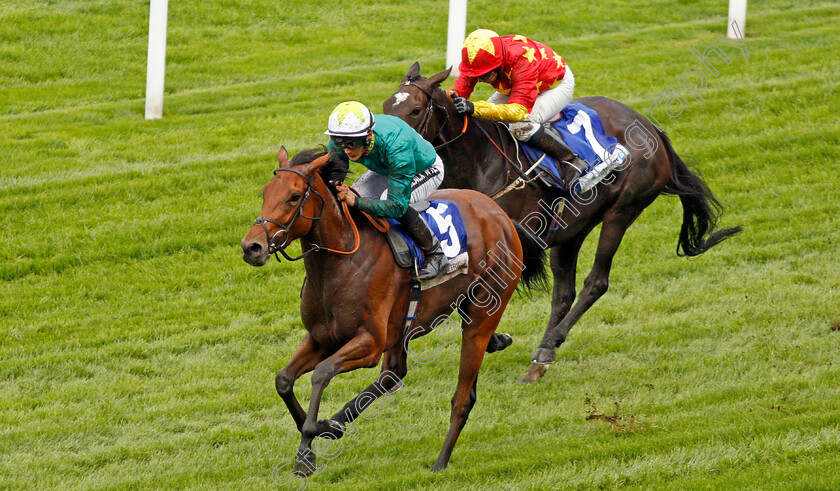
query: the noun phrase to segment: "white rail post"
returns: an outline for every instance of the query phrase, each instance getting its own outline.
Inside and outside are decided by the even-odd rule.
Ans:
[[[734,39],[745,38],[745,28],[746,16],[747,0],[729,0],[729,11],[728,15],[729,19],[727,27],[727,38]],[[737,32],[734,27],[733,23],[737,23]]]
[[[467,0],[450,0],[449,7],[446,67],[452,66],[451,76],[457,76],[459,73],[459,66],[461,59],[461,50],[466,34],[466,26]]]
[[[168,4],[168,0],[151,0],[150,8],[146,92],[145,119],[161,119],[163,108],[165,62]]]

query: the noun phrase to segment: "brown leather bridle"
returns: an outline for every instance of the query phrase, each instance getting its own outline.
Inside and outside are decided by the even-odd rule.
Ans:
[[[412,86],[417,88],[427,96],[429,100],[423,119],[416,130],[419,134],[423,135],[431,118],[433,105],[442,110],[446,118],[433,138],[429,139],[430,143],[439,139],[449,120],[449,115],[445,107],[435,102],[432,92],[418,84],[409,80],[399,85],[404,86]],[[460,138],[466,131],[468,123],[467,115],[464,115],[464,125],[462,131],[454,138],[439,145],[434,146],[436,150],[446,146]]]
[[[294,215],[288,224],[282,224],[277,221],[261,216],[255,219],[254,224],[262,227],[265,233],[270,254],[274,254],[275,260],[282,262],[277,255],[279,251],[289,262],[299,260],[317,251],[324,251],[336,254],[347,255],[355,253],[358,249],[360,244],[360,237],[355,223],[349,215],[349,210],[346,203],[341,203],[344,214],[350,223],[354,233],[355,247],[350,251],[342,251],[312,243],[310,249],[293,258],[284,251],[289,244],[289,232],[298,218],[302,217],[313,222],[320,220],[324,211],[326,200],[313,186],[311,179],[303,173],[295,169],[287,168],[279,168],[274,170],[274,175],[282,171],[292,172],[306,179],[307,187],[302,200]],[[303,209],[311,194],[312,193],[321,200],[321,208],[317,216],[311,217],[304,214]],[[281,232],[285,233],[285,241],[278,247],[274,242],[274,238]],[[271,223],[280,229],[271,236],[266,223]]]

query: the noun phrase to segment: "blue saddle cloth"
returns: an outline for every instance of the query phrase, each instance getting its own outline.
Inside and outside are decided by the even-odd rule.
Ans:
[[[438,239],[446,256],[451,259],[467,251],[467,235],[460,212],[454,202],[438,199],[434,199],[426,210],[419,212],[421,216]],[[415,242],[412,236],[404,230],[396,219],[388,219],[389,224],[406,240],[413,259],[417,264],[418,268],[422,267],[424,262],[422,252]]]
[[[622,148],[617,139],[606,135],[600,118],[594,110],[582,104],[574,103],[566,106],[561,112],[561,118],[552,124],[560,133],[566,144],[583,160],[588,164],[588,169],[583,174],[590,171],[595,165],[612,157]],[[558,186],[562,181],[562,173],[558,171],[555,159],[546,154],[539,166],[556,179]],[[543,152],[523,142],[522,147],[526,156],[532,164],[543,156]]]

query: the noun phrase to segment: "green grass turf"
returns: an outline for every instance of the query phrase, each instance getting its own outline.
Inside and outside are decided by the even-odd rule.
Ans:
[[[103,489],[150,488],[269,489],[274,467],[291,457],[300,439],[272,381],[302,337],[297,298],[304,271],[299,263],[252,268],[241,261],[239,242],[260,209],[259,189],[268,178],[281,143],[294,152],[326,142],[322,133],[330,108],[347,98],[361,100],[377,111],[415,60],[428,76],[444,68],[447,1],[301,2],[263,0],[170,2],[164,119],[143,121],[148,1],[22,0],[0,4],[0,232],[0,488]],[[840,442],[840,232],[840,187],[838,183],[840,6],[835,2],[751,1],[746,26],[748,57],[716,39],[726,31],[726,2],[499,2],[469,1],[468,26],[526,35],[557,48],[575,71],[578,95],[608,95],[644,112],[663,91],[674,87],[689,104],[673,119],[660,108],[653,113],[664,125],[680,155],[695,161],[726,210],[722,225],[744,224],[745,233],[692,260],[673,254],[682,214],[678,199],[659,198],[629,230],[614,263],[609,292],[578,322],[545,378],[533,386],[515,385],[541,336],[549,309],[548,293],[513,299],[500,329],[515,335],[512,348],[487,357],[479,378],[478,401],[445,473],[429,473],[447,430],[459,345],[449,344],[432,364],[410,363],[406,386],[343,441],[340,454],[307,482],[312,489],[752,488],[837,489]],[[685,69],[699,64],[688,48],[703,50],[714,43],[731,56],[731,64],[718,63],[700,105],[676,82]],[[328,388],[321,411],[330,415],[371,381],[375,370],[340,375]],[[595,233],[583,248],[577,279],[582,282],[593,260]],[[308,401],[309,376],[296,385],[299,396]],[[417,342],[419,352],[432,352],[436,338]]]

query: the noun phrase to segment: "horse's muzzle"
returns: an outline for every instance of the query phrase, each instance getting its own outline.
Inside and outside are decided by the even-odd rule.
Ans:
[[[251,239],[244,239],[241,243],[243,254],[243,260],[249,264],[256,266],[263,266],[268,260],[270,251],[268,247],[259,241]]]

